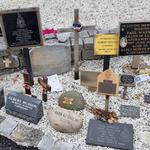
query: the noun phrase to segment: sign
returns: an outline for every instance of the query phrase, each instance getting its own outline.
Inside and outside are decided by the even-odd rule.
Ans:
[[[110,70],[107,70],[101,73],[100,74],[97,78],[97,92],[100,94],[112,96],[114,96],[118,95],[119,85],[119,78],[115,73]]]
[[[40,16],[39,9],[37,8],[29,8],[27,9],[19,9],[2,11],[0,12],[1,18],[2,32],[4,37],[5,38],[8,49],[13,49],[26,47],[31,47],[36,46],[43,45],[42,33],[41,26]]]
[[[96,120],[91,119],[89,123],[87,136],[86,139],[86,144],[91,145],[97,145],[109,147],[119,149],[129,150],[133,150],[133,125],[129,124],[125,124],[117,123],[110,124],[102,121]]]
[[[131,106],[125,105],[121,105],[120,110],[120,116],[123,117],[127,117],[136,118],[140,118],[140,107]]]
[[[12,92],[8,94],[6,104],[6,113],[7,113],[20,118],[33,123],[37,124],[39,120],[40,120],[43,115],[43,112],[42,101],[32,97],[24,95],[20,93],[18,93]]]
[[[132,75],[128,75],[122,74],[124,75],[120,75],[120,86],[125,86],[134,87],[135,85],[134,76]]]
[[[120,56],[131,55],[137,55],[150,54],[150,22],[141,22],[137,23],[121,23],[120,26],[120,39],[119,54]]]
[[[116,34],[96,34],[94,38],[94,54],[97,55],[117,55],[118,51],[118,46],[119,36]]]

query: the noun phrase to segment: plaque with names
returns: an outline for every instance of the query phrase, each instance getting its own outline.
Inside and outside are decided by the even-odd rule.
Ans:
[[[86,139],[86,144],[90,145],[105,146],[118,149],[131,150],[133,150],[133,125],[129,124],[125,124],[117,123],[110,124],[106,122],[91,119],[89,123],[87,136]]]
[[[6,107],[5,105],[6,113],[7,113],[14,116],[18,117],[27,121],[30,122],[37,124],[43,115],[43,110],[42,101],[30,96],[24,95],[20,93],[12,92],[7,95]]]
[[[144,102],[149,103],[150,105],[150,94],[148,95],[144,95]]]
[[[27,48],[30,47],[43,45],[42,32],[41,28],[41,24],[40,17],[39,8],[28,8],[26,9],[18,9],[2,11],[0,13],[1,16],[2,32],[7,45],[7,48],[10,49],[23,48],[23,47]]]
[[[120,110],[120,116],[123,117],[127,117],[136,118],[140,118],[140,107],[131,106],[127,105],[121,105]]]
[[[123,74],[124,75],[120,75],[120,86],[124,86],[133,87],[135,86],[134,76],[133,75],[129,75]]]
[[[150,54],[150,22],[136,22],[132,23],[121,23],[120,26],[120,39],[119,54],[120,56],[131,55],[139,55]]]

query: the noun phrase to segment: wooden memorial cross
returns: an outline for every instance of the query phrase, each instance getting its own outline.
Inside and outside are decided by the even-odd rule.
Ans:
[[[96,28],[93,26],[82,26],[79,21],[79,9],[74,9],[74,22],[72,28],[66,28],[58,29],[59,32],[74,32],[75,45],[74,50],[74,69],[75,67],[74,74],[74,79],[77,80],[79,79],[79,55],[80,57],[79,52],[79,32],[83,30],[92,30]]]
[[[48,78],[45,76],[43,76],[43,79],[39,78],[38,79],[38,83],[42,86],[43,90],[42,97],[42,99],[45,103],[47,100],[47,92],[52,90],[51,89],[51,88],[48,84]]]
[[[100,74],[97,78],[97,93],[99,94],[106,95],[105,110],[106,111],[108,112],[109,108],[109,100],[110,96],[116,96],[118,95],[119,87],[119,77],[114,73],[110,70],[107,70],[101,73]]]
[[[5,68],[9,68],[11,63],[13,62],[8,59],[10,58],[5,58],[5,60],[3,60],[4,65],[5,63]]]

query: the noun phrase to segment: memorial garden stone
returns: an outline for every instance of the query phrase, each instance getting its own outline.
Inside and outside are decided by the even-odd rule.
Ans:
[[[136,118],[140,118],[140,107],[131,106],[125,105],[121,105],[120,110],[120,116],[123,117],[127,117]]]
[[[84,98],[81,93],[74,91],[68,91],[64,93],[59,97],[59,101],[58,102],[60,107],[71,110],[81,110],[85,108],[85,102]]]
[[[55,74],[59,74],[64,73],[70,71],[71,67],[71,51],[69,47],[64,44],[60,44],[58,43],[56,44],[48,45],[38,48],[33,48],[30,53],[31,63],[34,77],[35,76],[47,76]]]
[[[11,139],[12,139],[16,142],[20,144],[26,144],[28,146],[37,146],[37,145],[42,138],[42,136],[45,134],[40,130],[28,127],[22,124],[21,124],[19,125],[18,125],[12,133],[11,135]]]
[[[5,104],[5,100],[4,93],[4,89],[2,88],[0,88],[0,110]]]
[[[8,94],[6,104],[6,113],[10,114],[11,115],[15,116],[30,122],[37,124],[43,115],[43,110],[42,101],[37,99],[30,96],[24,95],[20,93],[18,93],[12,92]]]
[[[52,109],[51,107],[48,111],[48,119],[50,123],[50,124],[55,130],[65,133],[71,133],[78,132],[81,128],[83,124],[83,120],[81,116],[78,115],[74,112],[70,110],[66,110],[62,108],[58,108]]]
[[[110,124],[102,121],[96,120],[91,119],[89,123],[87,136],[86,139],[86,144],[91,145],[96,145],[105,146],[118,149],[131,150],[133,150],[133,126],[130,124],[126,124],[116,123]]]

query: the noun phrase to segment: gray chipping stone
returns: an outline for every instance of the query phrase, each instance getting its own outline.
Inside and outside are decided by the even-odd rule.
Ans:
[[[131,106],[125,105],[121,105],[120,110],[120,116],[123,117],[127,117],[136,118],[140,118],[140,107]]]
[[[12,132],[11,136],[11,140],[12,139],[19,144],[29,146],[37,146],[40,141],[43,138],[41,137],[45,134],[40,130],[28,127],[22,124],[21,124]]]
[[[71,51],[69,46],[67,46],[64,44],[57,43],[57,44],[48,45],[38,48],[34,48],[30,51],[30,55],[32,67],[34,77],[35,76],[42,76],[44,75],[49,76],[55,74],[60,74],[65,73],[71,70]]]
[[[71,110],[75,110],[77,111],[81,110],[85,108],[85,103],[86,103],[84,99],[84,98],[81,93],[74,91],[68,91],[64,93],[59,97],[59,101],[58,102],[60,107]]]

